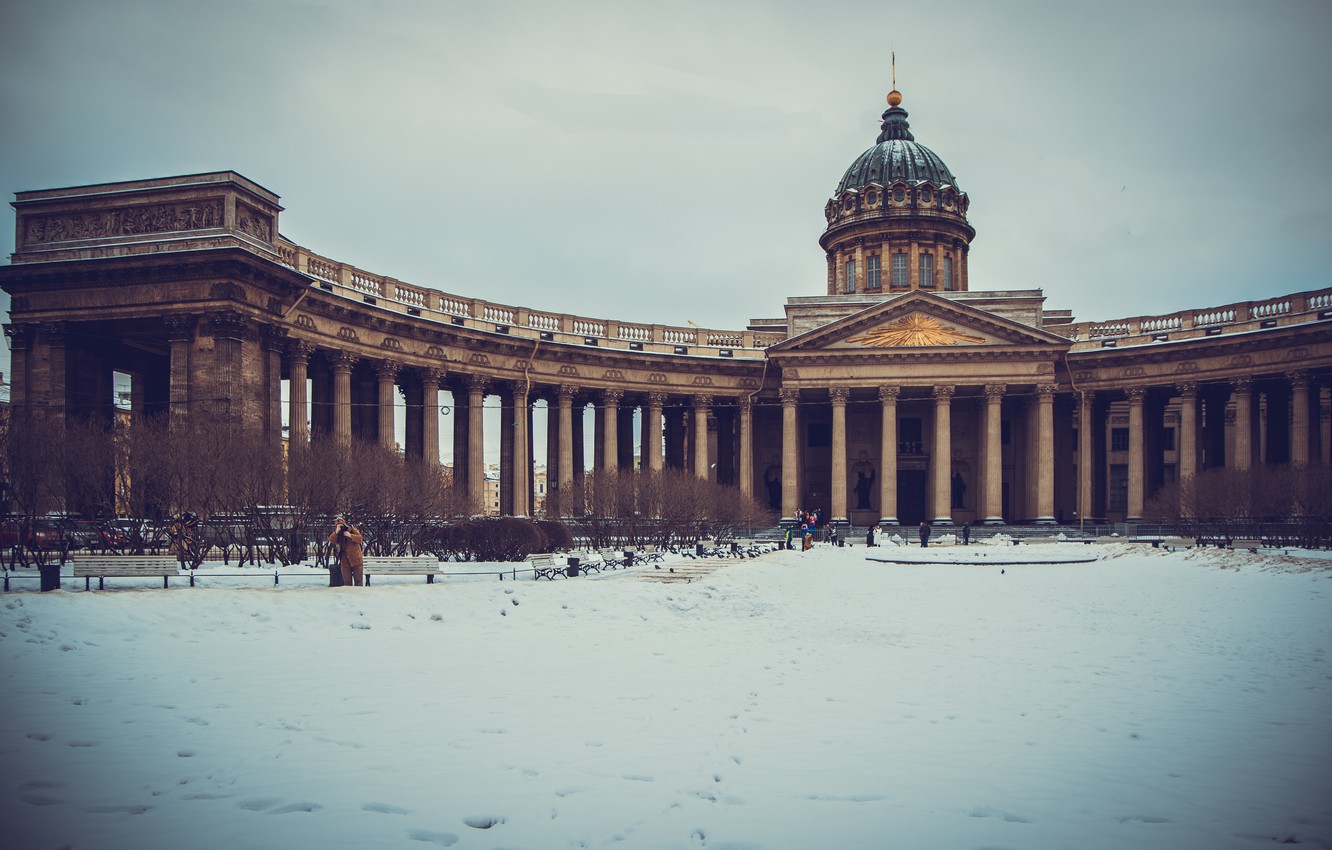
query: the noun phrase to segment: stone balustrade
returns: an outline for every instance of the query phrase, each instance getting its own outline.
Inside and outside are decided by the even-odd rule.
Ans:
[[[451,294],[395,281],[313,253],[286,240],[280,241],[278,254],[285,265],[318,279],[321,289],[383,309],[475,329],[570,344],[625,348],[648,353],[680,354],[679,348],[702,349],[696,353],[707,356],[728,356],[740,359],[761,359],[766,348],[786,338],[783,332],[764,333],[614,322],[603,319],[543,312]]]

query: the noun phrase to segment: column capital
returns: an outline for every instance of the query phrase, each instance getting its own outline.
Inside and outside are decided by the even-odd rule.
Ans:
[[[300,339],[292,339],[287,342],[286,351],[290,362],[297,363],[308,363],[316,349],[313,343]]]
[[[1233,392],[1247,393],[1251,391],[1253,382],[1251,377],[1245,376],[1233,379],[1230,383]]]
[[[782,388],[779,393],[783,405],[793,405],[797,404],[799,400],[800,390],[796,388]]]
[[[1143,387],[1129,387],[1124,390],[1127,400],[1132,404],[1141,404],[1145,399],[1147,388]]]
[[[707,409],[711,407],[713,400],[713,396],[708,394],[697,394],[692,397],[695,409]]]
[[[607,406],[618,405],[622,399],[624,394],[623,390],[618,388],[608,388],[601,391],[603,403]]]
[[[1043,400],[1052,398],[1057,390],[1057,386],[1054,384],[1038,384],[1036,390],[1038,397]]]
[[[751,395],[747,393],[740,396],[736,399],[736,403],[742,414],[746,414],[752,411],[753,405],[753,399]]]
[[[834,406],[845,406],[849,399],[850,395],[850,389],[843,387],[834,387],[829,390],[830,399]]]
[[[1096,391],[1090,390],[1081,390],[1076,393],[1080,403],[1089,405],[1094,403],[1096,394]]]
[[[1302,389],[1307,389],[1310,385],[1310,375],[1308,371],[1302,370],[1297,370],[1286,373],[1286,377],[1293,388]]]
[[[653,408],[660,408],[664,406],[668,399],[668,394],[663,392],[652,392],[648,394],[649,406]]]
[[[557,402],[562,405],[572,405],[574,399],[580,390],[579,387],[571,385],[559,385],[556,392],[557,398]]]
[[[1007,394],[1007,384],[986,384],[983,388],[984,394],[987,400],[1001,400]]]
[[[275,325],[266,324],[261,326],[261,339],[265,350],[272,352],[281,352],[285,349],[289,332],[287,328]]]
[[[6,324],[4,327],[4,334],[11,340],[11,348],[14,350],[25,350],[30,344],[34,335],[34,330],[32,325],[22,324],[17,325],[13,324]]]
[[[237,311],[231,310],[223,310],[209,313],[207,319],[209,332],[214,338],[237,339],[242,339],[247,325],[244,315]]]
[[[469,390],[473,392],[484,392],[489,382],[485,376],[477,375],[470,375],[467,379],[467,385]]]
[[[1182,399],[1195,399],[1197,395],[1199,387],[1198,382],[1181,382],[1176,384],[1176,390]]]
[[[377,362],[374,367],[377,375],[381,380],[394,381],[400,372],[402,367],[400,362],[390,359],[386,359]]]
[[[949,385],[942,385],[933,387],[933,397],[937,403],[944,403],[949,402],[955,393],[955,386]]]
[[[896,403],[900,394],[900,387],[887,385],[883,385],[878,388],[878,396],[881,401],[885,403]]]
[[[433,385],[437,390],[445,374],[444,370],[432,367],[425,367],[418,370],[423,385]]]
[[[336,373],[344,372],[349,374],[359,359],[357,355],[351,352],[343,351],[333,351],[326,354],[332,369]]]
[[[193,338],[194,331],[198,321],[198,316],[194,314],[177,314],[164,317],[164,323],[167,329],[168,340],[173,342],[182,341],[188,341]]]
[[[41,324],[41,331],[48,344],[58,347],[63,347],[66,342],[67,324],[62,321],[54,321]]]

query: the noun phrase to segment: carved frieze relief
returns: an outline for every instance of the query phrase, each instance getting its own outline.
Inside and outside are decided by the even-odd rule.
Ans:
[[[309,330],[313,330],[317,327],[315,321],[311,316],[304,314],[299,314],[294,322],[298,327]]]
[[[564,364],[559,367],[558,374],[561,377],[577,377],[580,376],[576,367],[568,364]]]
[[[489,366],[490,362],[488,357],[486,354],[478,352],[473,352],[469,357],[467,362],[472,365],[483,366]]]
[[[713,386],[714,382],[710,376],[702,375],[698,375],[693,378],[692,383],[695,386]]]
[[[337,333],[337,337],[340,339],[353,342],[358,341],[358,336],[355,330],[348,326],[341,326]]]
[[[606,369],[602,376],[602,380],[608,380],[623,381],[625,378],[623,371],[618,369]]]
[[[1297,347],[1287,351],[1283,359],[1288,362],[1307,359],[1310,355],[1308,349],[1304,347]]]
[[[381,348],[394,351],[402,351],[404,350],[402,342],[397,338],[389,336],[390,337],[385,337],[381,343]]]
[[[648,374],[648,383],[655,384],[666,384],[668,380],[665,374],[658,372],[654,372]]]
[[[440,359],[445,359],[447,355],[444,349],[437,345],[431,345],[426,348],[425,352],[426,356],[432,357]]]
[[[1233,356],[1227,365],[1231,368],[1238,368],[1249,367],[1253,365],[1253,358],[1247,354],[1242,354]]]
[[[237,229],[264,242],[272,242],[272,217],[253,208],[246,204],[238,203],[236,207]]]
[[[1131,366],[1123,368],[1120,372],[1120,377],[1125,379],[1132,378],[1136,378],[1144,376],[1146,372],[1144,368],[1140,366]]]
[[[23,223],[23,242],[24,246],[58,242],[223,227],[223,203],[221,198],[189,202],[132,206],[82,213],[59,213],[41,216],[25,216]]]
[[[1200,369],[1198,365],[1195,361],[1183,361],[1176,366],[1175,371],[1176,374],[1187,374],[1196,372]]]

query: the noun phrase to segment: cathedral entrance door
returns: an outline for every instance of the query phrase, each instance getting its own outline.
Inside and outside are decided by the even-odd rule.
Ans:
[[[926,519],[926,493],[927,473],[923,470],[899,470],[897,477],[897,517],[902,526],[915,526]]]

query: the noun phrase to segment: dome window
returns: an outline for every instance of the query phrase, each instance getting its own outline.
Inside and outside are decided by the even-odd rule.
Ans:
[[[893,197],[895,202],[900,204],[905,202],[905,190],[900,187],[895,188]]]
[[[878,196],[876,192],[871,191],[867,194],[866,198],[866,202],[868,206],[873,206],[877,204],[878,200]]]
[[[920,191],[920,199],[921,203],[926,204],[932,203],[932,194],[929,188],[922,188]]]

